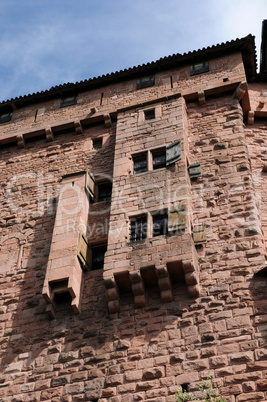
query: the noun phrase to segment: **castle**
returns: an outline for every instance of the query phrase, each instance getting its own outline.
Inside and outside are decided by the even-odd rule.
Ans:
[[[267,401],[267,261],[267,19],[263,22],[260,68],[258,73],[253,35],[185,54],[176,54],[151,63],[73,84],[60,85],[45,91],[5,101],[0,104],[1,205],[0,214],[0,313],[1,353],[0,400],[4,402],[24,401],[173,402],[179,385],[185,390],[194,391],[197,384],[211,374],[214,385],[227,402]]]

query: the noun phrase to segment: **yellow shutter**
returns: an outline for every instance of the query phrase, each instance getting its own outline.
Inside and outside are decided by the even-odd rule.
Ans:
[[[78,250],[77,256],[84,270],[88,270],[91,268],[92,260],[92,251],[90,247],[84,234],[80,233],[79,239]]]
[[[185,229],[187,226],[187,214],[186,205],[182,204],[177,207],[171,207],[168,212],[168,231],[176,231]]]
[[[193,228],[193,238],[195,245],[199,245],[203,244],[207,242],[207,236],[205,231],[205,227],[203,226],[197,226]]]
[[[92,173],[88,171],[86,173],[86,182],[85,186],[86,190],[90,197],[92,201],[96,201],[97,199],[97,185],[95,181],[93,173]]]

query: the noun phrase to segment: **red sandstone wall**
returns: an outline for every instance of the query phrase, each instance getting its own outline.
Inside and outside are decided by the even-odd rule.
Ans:
[[[267,348],[266,343],[266,278],[252,276],[254,272],[265,260],[265,219],[259,207],[259,192],[255,191],[254,168],[259,171],[258,144],[264,162],[264,123],[244,128],[241,106],[231,95],[227,95],[208,100],[201,106],[194,102],[186,104],[182,98],[161,103],[163,124],[139,132],[137,112],[139,107],[121,113],[111,129],[102,125],[85,128],[83,134],[63,134],[50,143],[43,140],[29,144],[19,151],[16,146],[1,150],[0,164],[2,173],[0,231],[1,241],[0,282],[0,312],[1,358],[0,398],[3,402],[18,401],[73,401],[130,402],[135,401],[172,402],[178,384],[189,384],[192,391],[200,378],[206,378],[210,370],[215,384],[222,385],[221,392],[229,402],[267,400],[266,389]],[[176,163],[172,173],[172,186],[183,185],[191,205],[191,222],[205,224],[209,242],[197,249],[201,289],[200,298],[188,297],[183,277],[172,284],[173,301],[163,305],[158,286],[153,282],[146,288],[147,302],[145,308],[135,309],[131,289],[127,288],[121,297],[119,314],[108,314],[102,270],[84,273],[81,314],[75,315],[67,303],[58,306],[57,318],[51,321],[45,312],[46,304],[41,294],[46,270],[55,216],[59,180],[64,175],[89,168],[94,172],[110,175],[113,170],[114,148],[116,156],[111,228],[121,220],[124,226],[129,213],[141,207],[130,199],[138,178],[129,175],[131,153],[147,148],[160,146],[178,137],[183,140],[184,160]],[[181,92],[186,94],[222,84],[224,77],[234,82],[246,79],[239,54],[212,61],[211,72],[189,79],[189,66],[170,73],[173,77],[173,90],[170,86],[169,72],[155,76],[159,86],[136,92],[131,82],[82,94],[75,107],[59,109],[59,100],[15,112],[13,122],[0,126],[1,138],[82,119],[88,115],[88,108],[97,105],[101,92],[105,93],[102,108],[98,113],[111,111],[171,93]],[[127,260],[140,266],[141,257],[147,258],[148,253],[143,251],[145,247],[130,251],[125,238],[120,243],[111,241],[105,269],[125,269]],[[167,242],[162,235],[155,243],[157,259],[179,245],[179,236],[170,237]],[[203,176],[192,183],[186,175],[186,156],[190,163],[201,162]],[[92,136],[110,135],[110,142],[99,151],[92,150]],[[115,196],[120,186],[129,192],[123,201],[126,212],[116,211]],[[35,109],[45,106],[47,111],[34,123]],[[112,251],[117,252],[118,264],[112,264]],[[93,232],[91,240],[95,242],[104,238]],[[122,133],[125,127],[128,131],[126,144]],[[151,264],[156,254],[150,252]],[[186,235],[190,236],[191,227],[188,226]],[[152,197],[152,208],[157,200]],[[157,138],[151,137],[157,129]]]

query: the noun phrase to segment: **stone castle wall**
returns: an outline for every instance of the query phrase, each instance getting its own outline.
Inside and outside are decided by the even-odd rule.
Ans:
[[[135,91],[135,79],[79,94],[77,105],[59,109],[60,98],[14,111],[12,121],[0,127],[1,204],[0,215],[0,314],[1,358],[0,398],[3,402],[20,401],[70,401],[128,402],[137,401],[172,402],[179,383],[194,391],[197,383],[211,373],[215,386],[220,385],[222,394],[228,402],[267,400],[266,277],[254,275],[265,262],[266,253],[265,180],[265,122],[261,116],[251,125],[246,124],[242,107],[234,93],[239,84],[246,81],[241,55],[237,53],[210,61],[210,72],[192,77],[187,66],[156,74],[154,87]],[[90,203],[87,233],[89,245],[107,243],[104,269],[83,271],[80,314],[75,314],[67,298],[60,298],[56,306],[56,318],[51,320],[46,312],[47,303],[42,295],[57,211],[57,200],[65,176],[87,171],[93,172],[97,182],[109,178],[113,180],[112,201]],[[151,224],[155,210],[166,211],[182,203],[187,206],[186,227],[167,235],[152,237]],[[170,166],[154,170],[150,152],[178,140],[182,143],[182,158]],[[147,239],[131,244],[129,226],[131,217],[146,214],[151,228]],[[133,174],[133,156],[146,151],[150,156],[148,172]],[[208,242],[195,248],[192,238],[194,227],[199,225],[205,228]],[[258,83],[249,86],[252,108],[256,110],[262,94]],[[202,176],[190,181],[187,167],[193,163],[201,163]],[[155,108],[155,118],[146,121],[143,110]],[[102,149],[94,149],[93,139],[103,138]]]

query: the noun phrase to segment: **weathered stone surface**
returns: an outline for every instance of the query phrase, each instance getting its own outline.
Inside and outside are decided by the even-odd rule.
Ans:
[[[187,384],[191,390],[210,372],[228,402],[266,401],[267,339],[267,316],[265,259],[267,234],[267,195],[266,170],[267,160],[266,103],[267,84],[256,81],[248,83],[241,50],[237,44],[234,52],[227,53],[228,44],[221,55],[218,48],[210,50],[209,72],[190,77],[190,64],[166,64],[167,70],[156,70],[154,86],[136,90],[136,77],[111,83],[107,80],[102,87],[87,87],[78,93],[77,104],[60,109],[60,91],[13,108],[12,121],[1,125],[0,140],[1,187],[0,192],[0,333],[1,363],[0,398],[3,402],[34,401],[73,402],[77,401],[126,402],[140,401],[172,402],[179,384]],[[95,254],[93,270],[83,271],[77,259],[77,240],[80,232],[86,233],[88,242]],[[81,179],[79,186],[75,187],[76,174],[84,175],[88,169],[96,179],[94,203],[85,193],[85,181]],[[48,308],[53,321],[45,314],[46,304],[41,295],[48,266],[51,275],[47,292],[56,293],[54,306]],[[169,210],[173,214],[168,226],[168,234],[154,235],[153,219],[167,217]],[[178,161],[156,168],[157,157],[164,158],[170,149],[182,150]],[[205,229],[207,243],[195,246],[191,231],[200,226]],[[145,238],[131,242],[133,224],[146,224]],[[101,186],[106,181],[112,182],[112,200],[101,200]],[[188,164],[201,164],[201,175],[191,181],[188,173]],[[146,171],[135,173],[135,158],[145,154],[143,162]],[[88,208],[79,208],[79,202],[75,206],[73,187],[87,203]],[[63,185],[68,181],[65,198],[59,202],[59,192]],[[77,309],[74,289],[78,289],[81,304]],[[244,58],[249,61],[252,47],[249,43],[249,51]],[[100,263],[104,254],[104,267],[96,269]],[[60,278],[64,286],[56,290]]]

